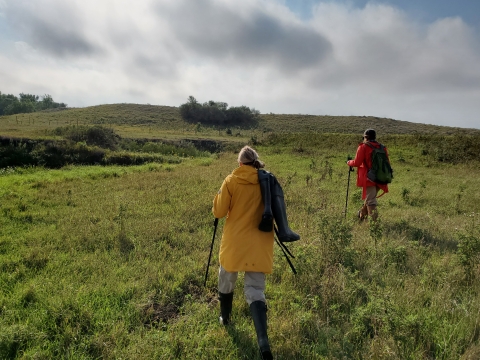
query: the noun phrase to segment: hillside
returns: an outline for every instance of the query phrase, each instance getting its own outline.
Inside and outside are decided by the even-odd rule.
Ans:
[[[0,135],[9,137],[32,138],[48,138],[52,136],[51,131],[58,127],[64,127],[70,125],[101,125],[111,127],[122,137],[151,139],[160,138],[179,138],[192,136],[199,138],[231,139],[235,137],[240,141],[255,136],[259,138],[266,133],[303,133],[307,132],[328,133],[345,133],[354,134],[361,133],[367,128],[372,127],[376,129],[379,134],[416,134],[459,135],[480,134],[480,130],[422,124],[385,118],[366,116],[348,116],[273,114],[260,114],[259,126],[254,129],[231,129],[231,137],[226,134],[226,128],[207,127],[188,123],[182,120],[177,107],[130,104],[110,104],[81,108],[70,108],[63,110],[43,111],[34,113],[5,116],[0,116]]]

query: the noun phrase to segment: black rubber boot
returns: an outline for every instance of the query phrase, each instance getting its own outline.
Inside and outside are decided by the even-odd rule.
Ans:
[[[261,357],[264,360],[274,360],[271,352],[268,338],[267,333],[267,323],[266,310],[267,312],[266,304],[262,301],[256,301],[252,303],[251,302],[250,307],[251,313],[257,335],[257,339],[260,351]]]
[[[232,310],[233,296],[233,292],[227,294],[219,292],[219,296],[218,298],[220,302],[220,323],[226,326],[230,323],[230,317]]]
[[[289,227],[287,217],[283,191],[280,185],[274,176],[271,176],[270,181],[270,187],[272,199],[272,210],[278,232],[277,235],[278,239],[282,242],[291,242],[296,241],[300,239],[300,235],[292,231]]]
[[[264,210],[261,221],[258,227],[259,230],[266,232],[271,232],[273,229],[273,216],[271,204],[271,199],[270,180],[271,174],[264,170],[258,170],[258,176],[261,192],[262,198],[264,205]]]

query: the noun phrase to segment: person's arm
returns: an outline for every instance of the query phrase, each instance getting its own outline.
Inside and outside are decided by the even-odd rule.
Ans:
[[[227,177],[222,184],[220,189],[214,198],[212,211],[215,218],[221,218],[225,217],[228,213],[230,206],[231,198],[231,194],[228,188],[228,183],[229,177]]]
[[[365,147],[362,143],[357,149],[355,159],[347,161],[347,165],[351,167],[359,167],[364,163],[365,157]]]

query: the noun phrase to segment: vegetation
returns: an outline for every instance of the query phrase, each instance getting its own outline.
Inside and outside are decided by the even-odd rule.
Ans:
[[[440,136],[461,135],[471,136],[480,133],[480,129],[468,129],[421,124],[397,120],[366,116],[334,116],[279,114],[258,114],[258,126],[251,128],[242,128],[238,126],[232,126],[226,127],[186,122],[182,118],[178,107],[132,104],[110,104],[79,108],[72,108],[6,116],[0,116],[0,134],[5,137],[34,139],[59,138],[52,131],[59,127],[76,126],[91,126],[98,125],[114,129],[116,134],[124,138],[147,139],[155,140],[162,139],[178,140],[183,139],[209,139],[221,142],[243,143],[254,140],[260,142],[272,134],[310,133],[317,134],[331,133],[350,134],[362,134],[365,129],[371,127],[376,129],[378,134],[382,136],[387,134],[424,135],[436,135]],[[361,141],[361,137],[357,136],[357,141]]]
[[[196,123],[212,125],[247,127],[255,127],[258,123],[258,117],[260,114],[259,110],[251,109],[247,106],[233,107],[228,108],[228,104],[223,102],[216,102],[212,100],[203,104],[198,103],[196,99],[191,95],[186,102],[179,107],[180,114],[185,121],[192,123]]]
[[[86,359],[258,359],[254,328],[244,298],[241,278],[235,290],[233,324],[228,330],[219,324],[215,272],[223,220],[219,224],[207,287],[202,287],[213,231],[212,200],[224,178],[236,165],[236,152],[246,143],[254,144],[268,168],[279,180],[284,190],[290,224],[303,238],[289,246],[298,275],[293,275],[279,248],[275,248],[274,272],[267,277],[269,335],[276,359],[475,359],[480,357],[480,266],[480,189],[479,132],[437,127],[416,128],[414,124],[398,122],[397,133],[377,130],[379,140],[388,147],[395,176],[389,193],[379,199],[380,220],[376,223],[358,223],[354,216],[361,204],[361,193],[351,178],[348,205],[345,209],[348,168],[345,163],[348,155],[354,155],[362,131],[340,131],[357,126],[354,118],[337,118],[328,131],[320,127],[324,117],[305,117],[294,131],[287,131],[289,122],[280,115],[263,115],[257,129],[232,129],[232,137],[217,128],[184,123],[176,109],[143,105],[107,105],[98,107],[32,114],[32,124],[17,124],[14,116],[0,118],[0,129],[8,144],[2,149],[29,148],[32,156],[50,141],[70,147],[96,149],[114,157],[120,154],[162,156],[176,161],[152,162],[129,166],[66,165],[60,169],[12,166],[0,168],[0,359],[40,359],[63,358]],[[194,146],[206,140],[223,144],[211,154]],[[377,129],[382,126],[382,119],[370,119]],[[21,146],[7,145],[17,140]]]
[[[63,103],[59,103],[55,102],[51,96],[47,94],[43,96],[41,100],[38,95],[20,93],[19,98],[12,94],[2,94],[0,91],[0,115],[7,115],[23,113],[30,113],[42,110],[51,109],[66,108],[67,105]]]
[[[56,128],[52,133],[63,136],[64,140],[52,140],[38,141],[0,138],[0,167],[35,166],[42,166],[48,168],[60,168],[64,166],[73,164],[82,165],[137,165],[149,162],[166,163],[180,163],[181,158],[209,156],[208,152],[198,150],[189,142],[181,142],[174,144],[168,144],[161,142],[141,142],[137,140],[127,140],[120,137],[111,129],[100,126],[87,127],[83,126],[69,126],[62,128]]]

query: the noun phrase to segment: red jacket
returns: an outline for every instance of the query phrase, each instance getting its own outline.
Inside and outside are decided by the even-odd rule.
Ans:
[[[378,184],[371,181],[367,178],[367,174],[368,170],[372,167],[372,148],[364,143],[360,143],[357,149],[355,159],[347,161],[347,164],[351,167],[358,167],[357,176],[357,187],[363,187],[362,199],[366,199],[366,188],[370,186],[376,186],[384,191],[380,196],[388,192],[388,185],[384,184]],[[379,143],[375,141],[370,141],[370,144],[377,148],[381,147]],[[388,158],[388,152],[385,146],[385,150]]]

